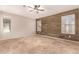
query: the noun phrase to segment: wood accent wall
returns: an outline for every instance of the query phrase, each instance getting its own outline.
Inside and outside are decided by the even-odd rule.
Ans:
[[[61,30],[61,16],[72,14],[75,14],[75,19],[76,17],[75,22],[76,22],[75,25],[76,29],[75,27],[76,31],[75,29],[76,34],[74,35],[78,35],[79,33],[79,9],[76,9],[72,10],[64,12],[57,14],[45,17],[37,19],[37,21],[40,20],[42,21],[42,29],[41,27],[42,31],[38,34],[42,34],[52,36],[56,36],[56,37],[60,35],[61,33],[62,35]],[[37,33],[38,33],[38,32],[37,31]],[[64,34],[63,33],[63,35],[64,35]]]

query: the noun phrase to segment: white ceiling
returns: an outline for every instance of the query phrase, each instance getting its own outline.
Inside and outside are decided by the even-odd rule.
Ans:
[[[79,5],[42,5],[40,6],[46,10],[44,11],[42,11],[37,14],[38,13],[33,12],[29,12],[28,7],[24,7],[21,5],[0,5],[0,11],[5,11],[6,12],[15,14],[27,17],[32,18],[38,18],[47,16],[55,14],[66,11],[74,9],[79,8]]]

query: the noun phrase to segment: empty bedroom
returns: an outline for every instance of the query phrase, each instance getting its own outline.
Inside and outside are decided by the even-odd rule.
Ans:
[[[64,54],[79,53],[79,5],[0,5],[0,54]]]

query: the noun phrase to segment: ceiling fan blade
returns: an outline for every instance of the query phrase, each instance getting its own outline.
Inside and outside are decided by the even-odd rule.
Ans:
[[[44,11],[44,9],[38,9],[38,11]]]
[[[34,9],[34,8],[30,6],[26,6],[32,9]]]
[[[29,6],[23,5],[23,7],[27,7],[33,9],[35,9],[33,7]]]

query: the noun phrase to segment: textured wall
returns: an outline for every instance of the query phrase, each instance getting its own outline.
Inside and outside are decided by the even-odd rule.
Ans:
[[[79,34],[79,17],[78,17],[79,16],[79,10],[78,9],[74,9],[74,10],[66,11],[66,12],[63,12],[55,15],[47,16],[47,17],[40,18],[41,21],[42,21],[42,31],[41,34],[50,35],[50,36],[58,36],[63,33],[61,33],[61,16],[63,16],[63,15],[75,14],[76,17],[76,20],[75,20],[76,23],[75,23],[75,29],[76,29],[76,31],[75,30],[76,34]],[[59,34],[59,35],[58,34]]]

